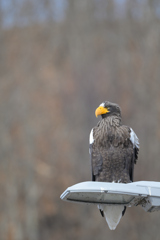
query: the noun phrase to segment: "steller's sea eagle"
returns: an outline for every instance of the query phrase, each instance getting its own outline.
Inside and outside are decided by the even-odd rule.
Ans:
[[[96,109],[95,113],[96,117],[101,114],[102,119],[98,122],[97,126],[92,129],[90,134],[89,141],[90,145],[89,150],[91,158],[92,176],[92,181],[110,182],[119,183],[129,183],[133,181],[134,164],[136,163],[138,156],[139,146],[139,142],[138,138],[132,129],[132,128],[121,124],[121,112],[120,108],[117,104],[105,101]],[[121,205],[111,205],[99,204],[98,207],[102,215],[106,220],[110,229],[114,230],[118,224],[121,218],[125,214],[126,207]]]

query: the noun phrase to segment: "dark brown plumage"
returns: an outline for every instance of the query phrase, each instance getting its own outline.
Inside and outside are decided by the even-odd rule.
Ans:
[[[128,183],[133,181],[133,177],[134,165],[136,162],[138,156],[139,144],[138,139],[136,135],[130,127],[122,125],[121,120],[121,112],[120,107],[116,104],[105,101],[96,110],[96,115],[101,115],[103,119],[98,122],[97,126],[92,129],[90,136],[90,151],[92,171],[92,180],[97,181],[123,183]],[[100,210],[103,216],[103,209]]]

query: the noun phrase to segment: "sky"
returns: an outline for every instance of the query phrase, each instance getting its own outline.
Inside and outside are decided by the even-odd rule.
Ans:
[[[2,27],[6,28],[10,28],[14,26],[22,26],[28,25],[34,22],[45,22],[49,17],[56,21],[61,21],[65,19],[65,13],[68,5],[66,0],[48,0],[50,3],[50,8],[46,7],[48,1],[30,0],[1,0],[0,3]],[[132,4],[132,13],[133,17],[137,18],[141,18],[142,16],[144,4],[149,2],[146,0],[135,0]],[[114,0],[115,6],[115,15],[118,18],[125,17],[126,9],[126,3],[132,0]],[[100,19],[106,18],[106,11],[104,7],[105,0],[93,0],[96,4],[96,12],[95,16]],[[160,1],[156,0],[153,0],[153,3],[155,3],[155,13],[159,19],[160,17]],[[134,3],[138,3],[138,8],[134,6]],[[29,4],[29,8],[27,7]],[[106,3],[107,6],[107,0]]]
[[[8,28],[9,28],[15,25],[23,25],[21,26],[27,25],[34,21],[42,22],[46,20],[48,17],[48,9],[45,10],[45,1],[41,1],[35,0],[34,1],[28,0],[14,0],[16,1],[10,0],[1,0],[0,2],[0,6],[2,14],[2,26]],[[52,0],[50,11],[53,17],[53,20],[58,21],[64,20],[63,19],[65,15],[65,10],[67,6],[67,0]],[[21,10],[24,8],[25,2],[31,2],[31,9],[33,9],[28,11],[25,15],[25,11]],[[33,17],[29,18],[28,19],[29,14]],[[22,14],[23,11],[23,16]]]

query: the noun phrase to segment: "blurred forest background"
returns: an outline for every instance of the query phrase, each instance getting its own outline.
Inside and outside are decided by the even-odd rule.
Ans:
[[[140,149],[139,160],[135,168],[135,181],[145,180],[152,181],[160,181],[160,68],[160,0],[28,0],[0,0],[0,7],[0,144],[1,148],[0,155],[0,240],[62,240],[79,239],[88,240],[104,239],[158,240],[160,233],[160,212],[152,213],[146,213],[140,207],[129,208],[115,231],[110,231],[106,223],[95,206],[80,205],[61,201],[59,197],[66,188],[81,181],[91,180],[90,161],[88,151],[88,137],[91,129],[98,121],[94,115],[95,108],[105,100],[118,103],[122,108],[123,123],[132,127],[140,139]]]

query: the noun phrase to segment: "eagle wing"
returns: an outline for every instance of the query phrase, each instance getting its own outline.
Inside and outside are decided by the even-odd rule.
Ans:
[[[125,176],[129,175],[129,179],[125,181],[133,181],[134,165],[136,162],[138,158],[139,145],[139,141],[138,138],[132,129],[126,126],[122,126],[116,137],[114,135],[115,141],[115,143],[113,140],[111,136],[106,140],[105,138],[104,141],[106,141],[106,150],[105,153],[102,151],[94,138],[94,131],[96,131],[96,127],[92,129],[90,135],[89,147],[89,151],[91,159],[91,163],[92,181],[100,180],[101,181],[106,181],[104,177],[105,174],[106,176],[107,181],[110,181],[111,177],[111,173],[112,175],[115,168],[117,172],[118,172],[116,168],[117,167],[116,162],[118,162],[122,165],[124,176],[127,179]],[[113,164],[111,162],[112,158],[116,159],[114,167],[110,166]],[[101,175],[103,175],[100,179],[96,178]],[[123,151],[121,150],[122,146],[121,143],[123,143]],[[108,143],[111,147],[107,147]]]
[[[130,180],[133,181],[134,165],[134,163],[135,165],[138,159],[139,145],[139,140],[137,136],[131,127],[130,129],[129,127],[130,135],[130,141],[132,142],[133,146],[133,158],[131,162],[131,165],[129,173],[130,175]]]
[[[89,151],[91,159],[91,169],[92,177],[92,181],[96,181],[95,176],[99,174],[100,171],[102,171],[103,160],[99,150],[94,143],[93,130],[95,129],[92,129],[90,134],[89,143]]]

